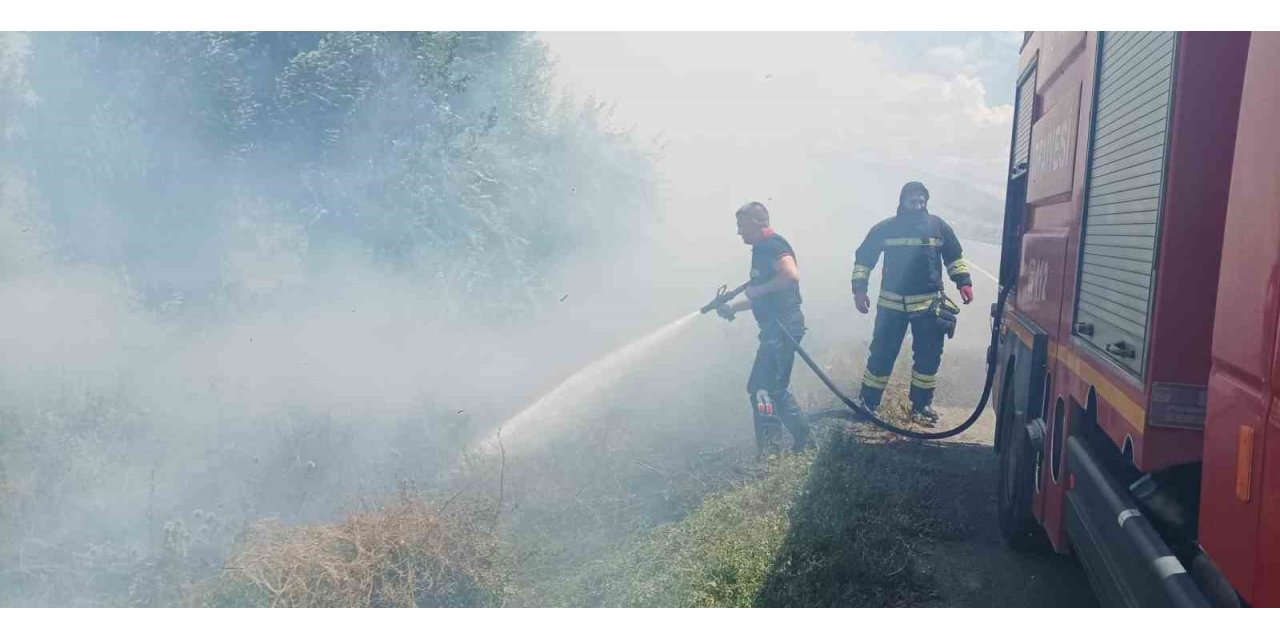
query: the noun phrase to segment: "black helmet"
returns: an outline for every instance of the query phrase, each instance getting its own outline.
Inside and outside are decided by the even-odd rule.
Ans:
[[[923,183],[916,181],[912,181],[905,184],[902,188],[899,199],[900,204],[911,192],[922,192],[927,200],[929,199],[929,192]]]

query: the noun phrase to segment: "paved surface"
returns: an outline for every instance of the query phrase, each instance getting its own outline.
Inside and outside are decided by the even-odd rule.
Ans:
[[[950,425],[959,423],[969,415],[980,396],[986,368],[986,353],[990,337],[990,310],[996,299],[997,290],[995,277],[998,271],[1000,247],[972,241],[964,241],[966,259],[970,262],[975,293],[974,302],[963,308],[955,338],[947,342],[942,363],[940,385],[936,393],[935,404],[942,416],[942,423]],[[971,429],[957,437],[956,441],[992,445],[994,435],[994,412],[989,406],[983,416]]]

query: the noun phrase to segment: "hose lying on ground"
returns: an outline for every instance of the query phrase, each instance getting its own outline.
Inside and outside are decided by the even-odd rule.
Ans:
[[[867,421],[882,429],[901,436],[923,440],[940,440],[956,436],[970,428],[982,414],[990,398],[996,370],[995,366],[1000,324],[1008,288],[1003,288],[998,294],[991,327],[991,337],[987,353],[986,376],[980,400],[970,416],[961,425],[939,432],[922,432],[902,428],[886,421],[856,403],[838,389],[834,382],[828,377],[789,331],[779,322],[779,327],[806,364],[824,384],[848,409],[835,408],[808,414],[810,420],[830,418],[858,421]]]

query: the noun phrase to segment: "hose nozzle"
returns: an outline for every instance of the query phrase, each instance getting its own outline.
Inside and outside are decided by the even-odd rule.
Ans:
[[[732,290],[728,290],[727,285],[722,285],[717,291],[716,295],[713,300],[700,309],[700,314],[705,314],[716,309],[741,294],[749,284],[749,281]]]

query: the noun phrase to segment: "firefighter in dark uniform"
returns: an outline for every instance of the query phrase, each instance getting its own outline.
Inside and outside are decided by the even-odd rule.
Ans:
[[[973,299],[971,276],[962,255],[962,248],[950,225],[927,211],[928,191],[921,182],[909,182],[902,188],[896,215],[875,225],[856,251],[852,279],[852,289],[859,313],[869,313],[868,278],[882,252],[885,257],[870,354],[862,382],[860,401],[870,411],[878,409],[908,326],[913,335],[913,364],[910,393],[913,420],[934,424],[939,416],[931,406],[946,332],[954,327],[956,307],[943,294],[941,271],[943,265],[967,306]]]
[[[758,448],[761,453],[770,448],[778,435],[777,422],[781,422],[792,435],[794,451],[804,450],[809,444],[809,423],[788,388],[795,356],[795,349],[782,332],[782,327],[798,340],[805,334],[796,257],[791,245],[769,227],[769,212],[760,202],[749,202],[736,211],[738,233],[745,243],[752,246],[752,259],[749,286],[745,289],[746,300],[720,306],[716,313],[730,321],[736,312],[750,308],[760,328],[760,343],[747,385],[755,426]]]

